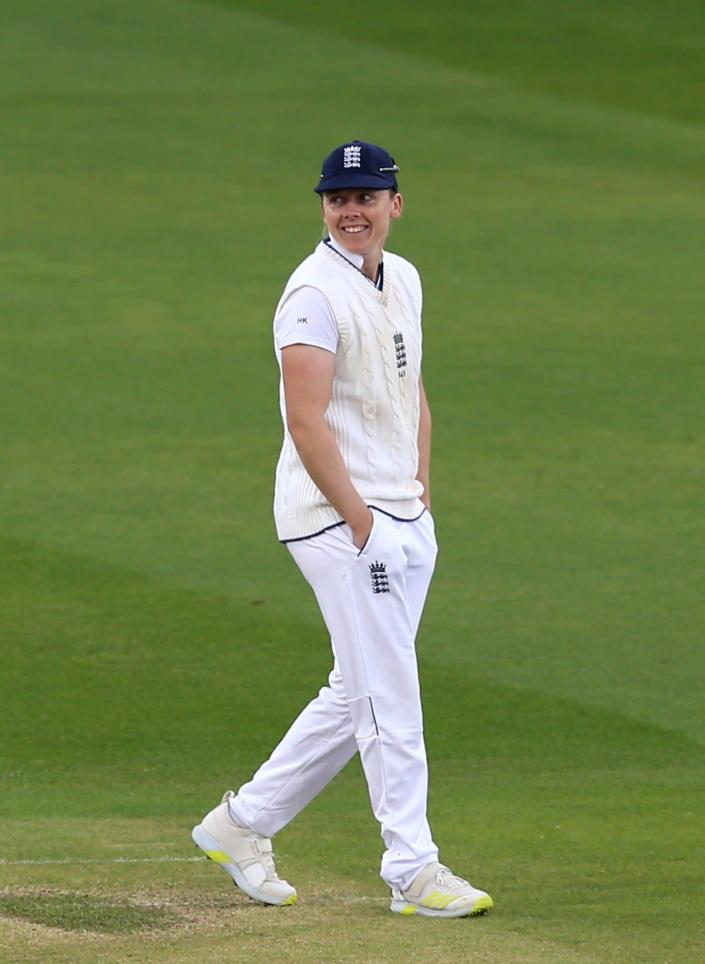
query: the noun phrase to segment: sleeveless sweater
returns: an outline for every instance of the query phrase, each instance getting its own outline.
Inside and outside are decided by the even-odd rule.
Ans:
[[[305,286],[318,289],[327,299],[336,322],[339,337],[331,399],[325,415],[355,487],[365,502],[400,518],[413,519],[424,510],[419,498],[424,487],[415,477],[418,470],[419,385],[422,351],[421,311],[423,290],[415,266],[401,257],[385,251],[383,290],[378,290],[360,270],[322,241],[291,275],[277,307],[277,315],[294,291]],[[284,438],[275,476],[274,514],[278,538],[285,542],[308,537],[344,521],[307,473],[288,430],[283,384],[280,378],[280,407],[284,428]],[[281,352],[276,350],[281,371]]]

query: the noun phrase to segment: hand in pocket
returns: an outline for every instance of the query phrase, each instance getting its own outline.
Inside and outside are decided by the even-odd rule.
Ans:
[[[351,526],[352,539],[353,543],[361,554],[369,542],[375,523],[375,517],[373,511],[368,509],[369,516],[364,525],[354,529]]]

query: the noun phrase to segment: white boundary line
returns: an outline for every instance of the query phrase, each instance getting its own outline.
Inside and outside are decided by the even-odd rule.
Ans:
[[[198,862],[208,860],[205,856],[184,857],[180,856],[165,856],[161,857],[154,857],[134,858],[128,857],[106,858],[71,858],[49,859],[16,859],[0,858],[0,866],[9,866],[32,865],[40,866],[57,865],[113,864],[167,863],[188,862]]]

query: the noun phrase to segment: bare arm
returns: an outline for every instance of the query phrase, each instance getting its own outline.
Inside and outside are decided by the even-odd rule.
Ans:
[[[351,528],[355,545],[360,549],[367,540],[372,524],[372,514],[354,486],[334,436],[324,417],[331,398],[332,386],[335,369],[335,356],[327,350],[308,345],[296,344],[285,347],[282,351],[282,368],[288,428],[300,457],[311,479]]]
[[[424,492],[420,499],[428,509],[431,510],[430,471],[432,423],[431,414],[421,375],[419,379],[420,406],[418,438],[419,463],[416,477],[424,486]]]

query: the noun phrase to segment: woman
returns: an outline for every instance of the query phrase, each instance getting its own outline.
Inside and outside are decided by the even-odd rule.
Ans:
[[[297,891],[276,875],[270,838],[295,817],[359,750],[375,815],[386,845],[380,874],[392,889],[392,912],[451,917],[486,913],[493,900],[441,865],[427,820],[427,768],[415,647],[415,639],[437,552],[430,502],[429,478],[431,417],[422,382],[421,283],[416,269],[407,260],[383,250],[392,223],[404,210],[393,159],[382,147],[354,140],[336,149],[325,159],[317,191],[327,236],[289,278],[274,316],[275,349],[281,372],[280,401],[285,437],[276,472],[274,511],[277,531],[313,590],[332,640],[334,664],[327,684],[299,716],[272,755],[236,795],[230,791],[193,832],[193,840],[254,899],[273,904],[294,904]]]

